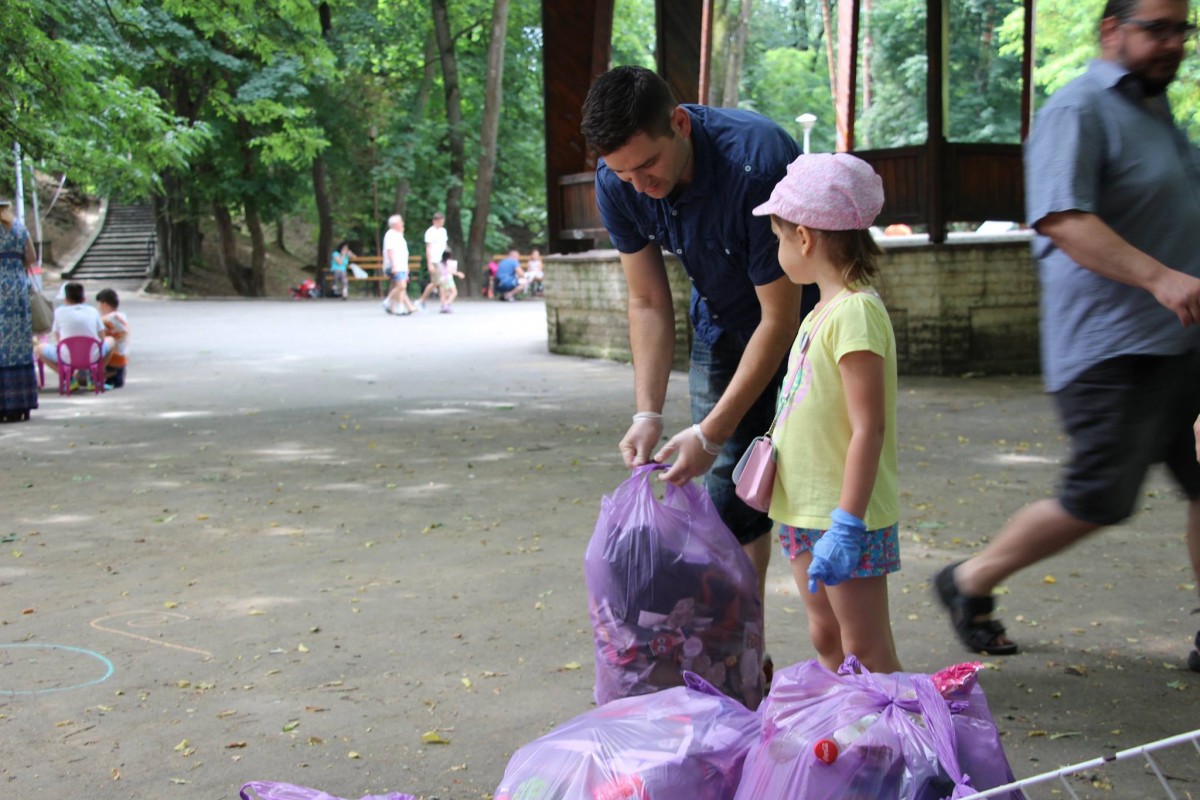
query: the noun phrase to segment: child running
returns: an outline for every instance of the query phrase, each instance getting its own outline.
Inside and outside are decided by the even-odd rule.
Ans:
[[[769,515],[780,524],[779,538],[805,602],[811,638],[822,665],[834,670],[851,653],[871,672],[889,673],[901,670],[889,620],[887,574],[900,569],[897,526],[898,514],[896,409],[897,365],[894,333],[884,304],[869,284],[881,252],[868,229],[884,204],[882,181],[866,162],[845,153],[802,155],[793,162],[766,202],[753,210],[755,216],[770,215],[779,246],[779,264],[793,283],[819,285],[821,301],[802,323],[790,357],[773,438],[777,451],[777,469]]]
[[[465,278],[465,274],[458,270],[457,261],[453,258],[451,250],[447,248],[443,253],[442,259],[438,264],[438,281],[441,304],[440,313],[452,313],[451,305],[458,295],[455,278]]]

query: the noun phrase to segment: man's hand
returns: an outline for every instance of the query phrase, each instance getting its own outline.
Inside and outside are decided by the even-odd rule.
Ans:
[[[1200,279],[1174,269],[1167,269],[1154,284],[1152,289],[1155,299],[1163,306],[1176,315],[1184,326],[1200,324]]]
[[[710,469],[716,458],[716,454],[706,452],[692,426],[674,435],[654,456],[655,461],[662,463],[675,456],[676,460],[670,468],[662,474],[661,479],[682,487],[691,480],[704,474]]]
[[[632,424],[619,444],[619,450],[624,460],[626,467],[631,469],[647,464],[651,454],[662,437],[663,427],[661,416],[635,416]]]

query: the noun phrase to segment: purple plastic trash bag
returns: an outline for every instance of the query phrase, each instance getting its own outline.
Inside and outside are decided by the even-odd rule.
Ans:
[[[585,712],[518,750],[512,758],[494,795],[495,800],[646,800],[664,798],[683,800],[729,800],[739,783],[743,761],[759,730],[758,716],[693,674],[687,673],[685,686],[618,700]]]
[[[681,488],[655,480],[652,473],[664,465],[653,464],[635,469],[632,476],[601,501],[601,511],[583,561],[595,641],[595,699],[598,704],[681,685],[683,670],[694,672],[724,693],[756,710],[763,696],[762,652],[763,608],[757,594],[757,577],[754,567],[720,517],[704,489],[692,482]],[[666,486],[660,501],[654,488]]]
[[[775,672],[769,696],[760,711],[762,726],[759,738],[748,754],[735,800],[793,797],[811,800],[940,800],[962,797],[1014,780],[983,694],[973,675],[950,686],[918,673],[873,674],[865,671],[851,655],[835,674],[814,661],[800,663]],[[1003,796],[1004,800],[1018,800],[1016,794]]]
[[[319,790],[281,782],[255,781],[246,783],[241,787],[240,796],[242,800],[344,800]],[[385,795],[365,795],[359,800],[417,800],[413,795],[392,792]]]

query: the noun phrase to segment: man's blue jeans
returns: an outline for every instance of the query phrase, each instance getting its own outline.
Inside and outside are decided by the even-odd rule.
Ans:
[[[754,438],[765,434],[774,417],[778,393],[786,368],[786,358],[768,385],[725,444],[705,479],[705,486],[720,516],[741,544],[750,543],[771,530],[772,524],[766,514],[749,508],[736,496],[732,476],[733,469]],[[692,420],[697,423],[707,416],[727,389],[745,350],[745,345],[735,335],[725,331],[712,347],[697,337],[693,338],[689,376]]]

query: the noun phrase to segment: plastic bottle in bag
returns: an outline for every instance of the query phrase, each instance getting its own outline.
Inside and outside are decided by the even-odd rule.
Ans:
[[[828,764],[834,763],[841,754],[845,753],[854,742],[877,720],[879,715],[875,713],[871,713],[840,728],[833,733],[831,737],[819,739],[814,746],[814,752],[818,760]]]

